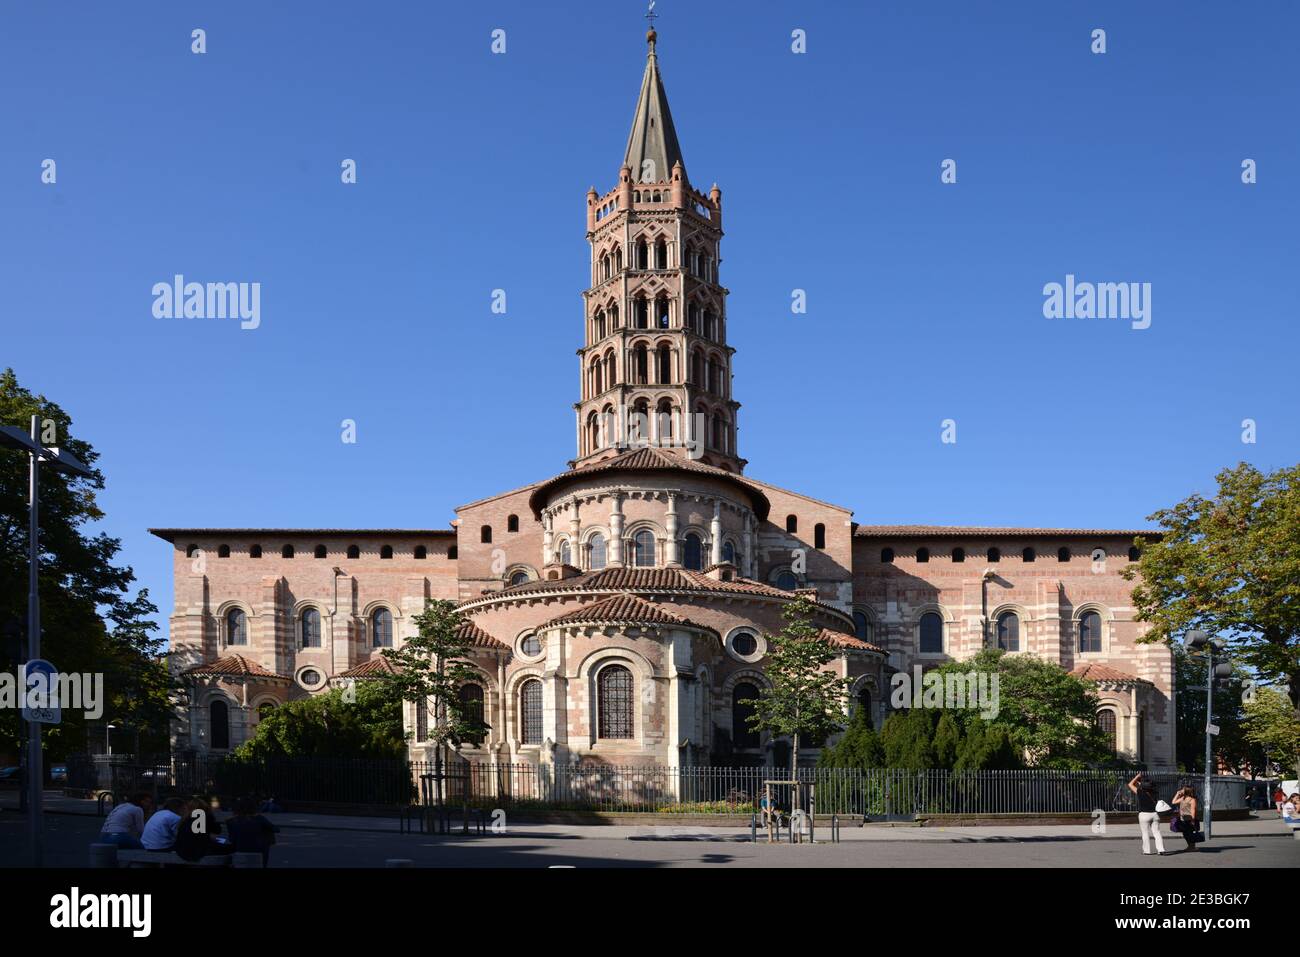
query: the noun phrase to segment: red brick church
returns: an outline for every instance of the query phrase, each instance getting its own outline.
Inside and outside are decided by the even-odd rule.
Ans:
[[[888,712],[891,674],[971,656],[985,646],[1045,658],[1097,684],[1099,716],[1120,754],[1154,767],[1173,764],[1172,660],[1164,644],[1143,645],[1122,569],[1136,558],[1137,530],[858,525],[850,509],[767,484],[748,474],[738,446],[725,287],[722,283],[723,200],[717,184],[704,191],[692,184],[669,108],[652,29],[630,135],[611,190],[586,194],[591,273],[583,317],[576,457],[556,476],[462,505],[448,528],[413,529],[153,529],[175,548],[175,609],[170,621],[173,666],[191,688],[190,705],[176,726],[176,747],[221,752],[245,741],[267,710],[385,668],[381,653],[414,632],[412,620],[430,597],[460,601],[479,677],[461,690],[490,728],[464,755],[479,761],[638,764],[780,763],[786,744],[747,730],[745,700],[764,684],[765,635],[782,628],[781,610],[800,591],[815,597],[816,622],[838,651],[834,670],[853,681],[854,701],[879,725]],[[412,756],[425,758],[426,716],[408,709]]]

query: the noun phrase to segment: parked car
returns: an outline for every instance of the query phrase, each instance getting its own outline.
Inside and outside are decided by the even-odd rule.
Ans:
[[[56,784],[66,784],[68,776],[67,764],[55,764],[50,767],[49,772],[50,782]]]
[[[0,786],[16,786],[21,780],[21,773],[22,769],[18,766],[0,767]]]

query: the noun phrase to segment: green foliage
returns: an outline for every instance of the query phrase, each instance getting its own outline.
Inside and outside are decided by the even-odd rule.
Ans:
[[[440,761],[444,749],[481,736],[488,727],[481,716],[469,713],[459,698],[460,687],[478,678],[479,672],[470,665],[471,643],[464,631],[465,619],[451,600],[427,600],[424,611],[414,617],[418,632],[397,649],[387,649],[382,653],[395,668],[393,673],[384,675],[382,679],[401,700],[429,707],[432,718],[429,722],[428,739],[437,749]]]
[[[1025,767],[1020,752],[1005,727],[976,718],[968,721],[953,766],[954,770],[963,771],[994,770],[1012,770]]]
[[[272,711],[260,720],[253,736],[232,754],[239,761],[317,756],[324,757],[405,758],[400,699],[386,683],[373,680],[356,682],[354,702],[346,702],[344,691],[340,689],[290,702]]]
[[[1285,767],[1294,769],[1300,778],[1300,716],[1289,698],[1279,690],[1267,687],[1256,689],[1253,699],[1245,705],[1244,733],[1247,739],[1265,750],[1270,759]]]
[[[55,759],[84,748],[89,730],[101,735],[105,720],[136,729],[144,738],[166,741],[172,696],[178,693],[161,660],[163,642],[151,635],[158,626],[148,618],[158,612],[144,591],[127,598],[135,576],[130,568],[114,564],[121,542],[104,534],[89,535],[84,526],[104,518],[95,494],[105,486],[104,475],[93,467],[100,456],[91,445],[73,434],[71,417],[56,404],[23,388],[10,368],[0,373],[0,423],[28,430],[32,414],[52,424],[53,435],[40,435],[47,444],[66,448],[94,471],[84,480],[43,468],[40,477],[40,565],[38,586],[41,600],[42,654],[64,672],[103,673],[106,699],[102,719],[89,723],[82,712],[65,709],[62,724],[48,728],[43,735],[48,758]],[[28,571],[28,455],[0,448],[0,668],[11,673],[26,658]],[[6,708],[0,712],[0,752],[18,753],[22,735],[18,711]]]
[[[956,720],[950,712],[944,711],[941,715],[937,724],[933,740],[933,747],[936,761],[935,768],[952,769],[958,757],[958,753],[962,743],[962,735],[961,730]]]
[[[1096,723],[1098,700],[1091,686],[1056,664],[1032,656],[1010,655],[999,649],[984,649],[971,659],[960,662],[948,662],[934,670],[942,675],[950,673],[960,675],[975,671],[998,677],[998,711],[989,723],[1002,728],[1012,745],[1024,755],[1024,763],[1032,767],[1080,769],[1114,762],[1107,740]],[[982,720],[976,707],[956,713],[967,727],[972,720]]]
[[[870,717],[866,709],[859,707],[854,709],[850,722],[844,733],[836,743],[822,750],[818,763],[819,767],[867,769],[885,766],[885,753],[878,734],[871,726]]]
[[[1226,641],[1231,655],[1266,682],[1286,680],[1292,705],[1300,705],[1300,494],[1300,464],[1265,474],[1245,462],[1217,474],[1218,491],[1211,499],[1196,494],[1149,517],[1162,528],[1160,541],[1138,543],[1143,549],[1139,562],[1123,572],[1128,579],[1139,579],[1132,596],[1138,619],[1152,624],[1143,641],[1175,641],[1190,629],[1202,629]]]
[[[1180,641],[1173,644],[1176,714],[1176,763],[1180,769],[1190,772],[1203,772],[1206,717],[1206,693],[1207,670],[1204,656],[1191,656]],[[1262,746],[1247,739],[1243,723],[1245,716],[1241,684],[1235,682],[1225,687],[1216,687],[1213,694],[1214,722],[1221,729],[1214,742],[1215,761],[1236,772],[1256,776],[1265,774],[1266,755]],[[1238,676],[1244,680],[1250,677],[1243,669],[1237,667]]]
[[[756,699],[747,699],[754,709],[748,720],[751,729],[791,738],[791,772],[797,767],[800,733],[812,740],[822,739],[842,728],[850,681],[824,669],[840,654],[832,644],[821,637],[820,629],[813,624],[814,606],[809,598],[800,594],[782,610],[786,625],[779,633],[767,636],[768,650],[763,671],[769,683]]]
[[[936,712],[930,709],[915,708],[892,712],[881,727],[881,738],[887,767],[900,769],[921,770],[937,767],[937,757],[933,743],[936,721]]]

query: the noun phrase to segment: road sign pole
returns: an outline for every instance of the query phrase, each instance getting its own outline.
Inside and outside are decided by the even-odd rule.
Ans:
[[[29,456],[30,465],[29,480],[29,570],[28,623],[28,660],[33,661],[41,657],[38,569],[39,552],[38,541],[39,506],[39,456],[33,451]],[[37,721],[29,721],[29,749],[27,765],[27,781],[31,854],[32,867],[40,868],[43,863],[43,774],[41,742],[41,724]],[[39,417],[34,414],[31,418],[31,438],[34,444],[39,442]]]

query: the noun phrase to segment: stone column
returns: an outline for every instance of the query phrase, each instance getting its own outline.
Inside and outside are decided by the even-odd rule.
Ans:
[[[622,493],[615,492],[613,499],[613,503],[610,516],[610,537],[608,545],[608,557],[607,564],[611,567],[620,567],[624,566],[623,549],[623,541],[624,519],[621,506]]]
[[[545,763],[567,763],[568,745],[567,704],[567,680],[565,676],[564,647],[567,639],[562,630],[555,630],[545,639],[546,656],[542,683],[543,689],[543,744],[541,760]],[[549,741],[553,747],[544,746]]]
[[[753,540],[754,540],[752,515],[748,511],[745,515],[742,550],[743,548],[741,575],[746,578],[753,578],[755,573],[755,564],[753,552]]]
[[[578,552],[579,546],[580,523],[578,502],[576,498],[571,503],[572,510],[570,515],[569,526],[570,564],[581,564]]]
[[[666,517],[667,540],[665,546],[666,564],[671,567],[679,567],[681,563],[679,554],[678,531],[678,517],[676,509],[676,493],[668,493],[668,507]]]
[[[710,532],[712,541],[711,548],[710,564],[716,564],[722,561],[722,535],[721,512],[721,499],[715,499],[713,515],[710,527]]]
[[[553,515],[548,509],[543,516],[543,566],[551,564],[553,557]]]

